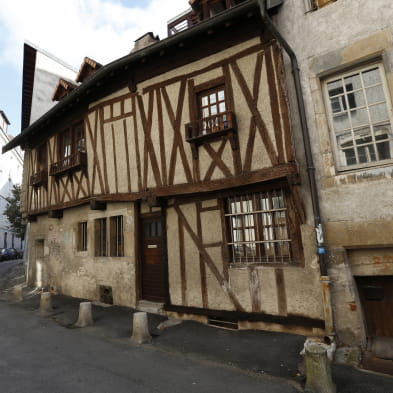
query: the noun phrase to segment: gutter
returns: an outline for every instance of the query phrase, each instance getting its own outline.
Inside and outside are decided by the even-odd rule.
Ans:
[[[310,186],[310,190],[318,248],[318,258],[320,270],[320,279],[322,290],[322,294],[324,306],[325,322],[325,330],[329,336],[334,336],[333,314],[330,287],[330,280],[327,269],[326,251],[324,242],[321,215],[319,202],[318,191],[316,183],[315,168],[312,153],[310,139],[310,135],[308,127],[304,101],[302,91],[299,67],[295,53],[288,43],[275,26],[267,11],[266,4],[266,0],[255,0],[258,4],[261,17],[266,26],[277,40],[283,47],[290,59],[295,86],[296,96],[299,111],[302,135],[304,146],[308,178]]]
[[[57,104],[32,124],[26,128],[10,142],[3,147],[2,152],[4,153],[21,144],[30,136],[36,133],[42,127],[47,124],[56,114],[66,110],[86,97],[91,91],[99,86],[101,81],[106,77],[111,76],[115,73],[120,71],[131,70],[134,64],[140,65],[142,60],[150,56],[158,54],[168,48],[172,48],[194,38],[199,35],[204,34],[210,29],[212,29],[249,12],[255,11],[256,4],[254,0],[249,0],[234,7],[218,15],[213,18],[209,18],[182,32],[169,37],[152,45],[129,54],[106,65],[101,68],[87,79],[84,83],[70,93]]]
[[[267,12],[265,0],[256,0],[259,6],[262,19],[275,38],[278,40],[290,58],[293,76],[295,85],[296,97],[299,111],[302,135],[303,139],[307,169],[308,178],[310,186],[310,191],[312,202],[315,228],[317,235],[318,253],[321,276],[327,276],[327,267],[321,217],[318,194],[316,183],[315,170],[311,148],[310,137],[307,121],[304,101],[302,91],[299,68],[295,52],[292,49],[288,43],[276,28]]]

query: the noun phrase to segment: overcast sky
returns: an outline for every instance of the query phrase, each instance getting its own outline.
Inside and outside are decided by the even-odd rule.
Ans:
[[[133,47],[134,41],[146,32],[151,31],[162,39],[166,37],[166,25],[168,20],[189,8],[188,0],[0,0],[0,110],[3,110],[10,121],[9,133],[16,136],[20,131],[20,120],[23,58],[23,42],[27,41],[52,54],[78,70],[84,57],[88,56],[101,63],[105,64],[129,53]]]

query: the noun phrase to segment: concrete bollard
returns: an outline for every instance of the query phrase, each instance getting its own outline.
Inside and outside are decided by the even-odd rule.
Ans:
[[[306,365],[306,384],[305,393],[336,393],[336,389],[331,376],[331,368],[327,356],[327,352],[324,346],[317,343],[310,343],[305,347]]]
[[[93,324],[92,309],[92,303],[90,302],[81,302],[79,308],[79,315],[78,320],[75,325],[75,326],[80,327],[85,327]]]
[[[49,292],[43,292],[41,293],[40,304],[40,313],[46,315],[44,314],[49,314],[53,312],[51,298],[51,293]]]
[[[12,300],[15,302],[19,302],[23,301],[23,286],[21,285],[17,285],[12,288]]]
[[[150,342],[152,338],[149,332],[147,314],[146,312],[137,312],[133,314],[133,330],[131,340],[137,344],[141,344]]]

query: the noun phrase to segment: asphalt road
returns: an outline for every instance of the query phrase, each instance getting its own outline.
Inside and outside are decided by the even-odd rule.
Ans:
[[[16,260],[4,261],[0,262],[0,292],[7,288],[10,283],[10,281],[17,273],[17,275],[21,275],[22,274],[23,266],[23,261],[22,259],[18,259]]]
[[[110,342],[83,333],[78,329],[68,329],[58,325],[53,320],[39,316],[36,312],[14,306],[0,301],[0,393],[76,393],[80,392],[87,393],[156,393],[199,392],[252,393],[292,393],[298,391],[294,386],[283,380],[266,376],[255,376],[235,368],[208,361],[192,359],[185,356],[160,350],[150,345],[138,346],[127,341],[121,342]]]

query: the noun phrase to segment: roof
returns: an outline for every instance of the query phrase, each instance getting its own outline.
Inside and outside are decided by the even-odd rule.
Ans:
[[[80,82],[80,83],[84,82],[86,78],[96,71],[102,67],[103,66],[99,63],[88,57],[85,57],[82,63],[77,76],[76,78],[76,82]]]
[[[10,123],[7,117],[4,112],[5,111],[0,110],[0,114],[4,119],[9,126],[10,124]]]
[[[64,78],[60,78],[58,83],[55,89],[52,99],[54,101],[59,101],[63,98],[73,90],[78,87],[78,84],[77,84],[73,81],[68,80]]]
[[[212,31],[216,28],[227,26],[236,19],[241,16],[249,18],[250,14],[259,7],[259,0],[248,0],[221,13],[214,17],[206,19],[192,27],[177,34],[171,36],[152,45],[131,53],[112,62],[100,68],[83,83],[72,91],[46,113],[25,129],[11,141],[2,148],[3,153],[17,146],[22,145],[35,135],[38,135],[39,131],[56,120],[66,112],[71,111],[81,104],[85,100],[90,100],[90,102],[97,99],[96,97],[104,91],[103,86],[106,81],[113,89],[113,84],[109,82],[114,75],[121,73],[126,73],[129,75],[128,79],[132,79],[131,71],[134,69],[136,71],[140,68],[147,68],[143,65],[154,56],[159,57],[172,49],[178,51],[178,49],[184,47],[185,42],[193,43],[198,36],[206,40],[206,32]]]

